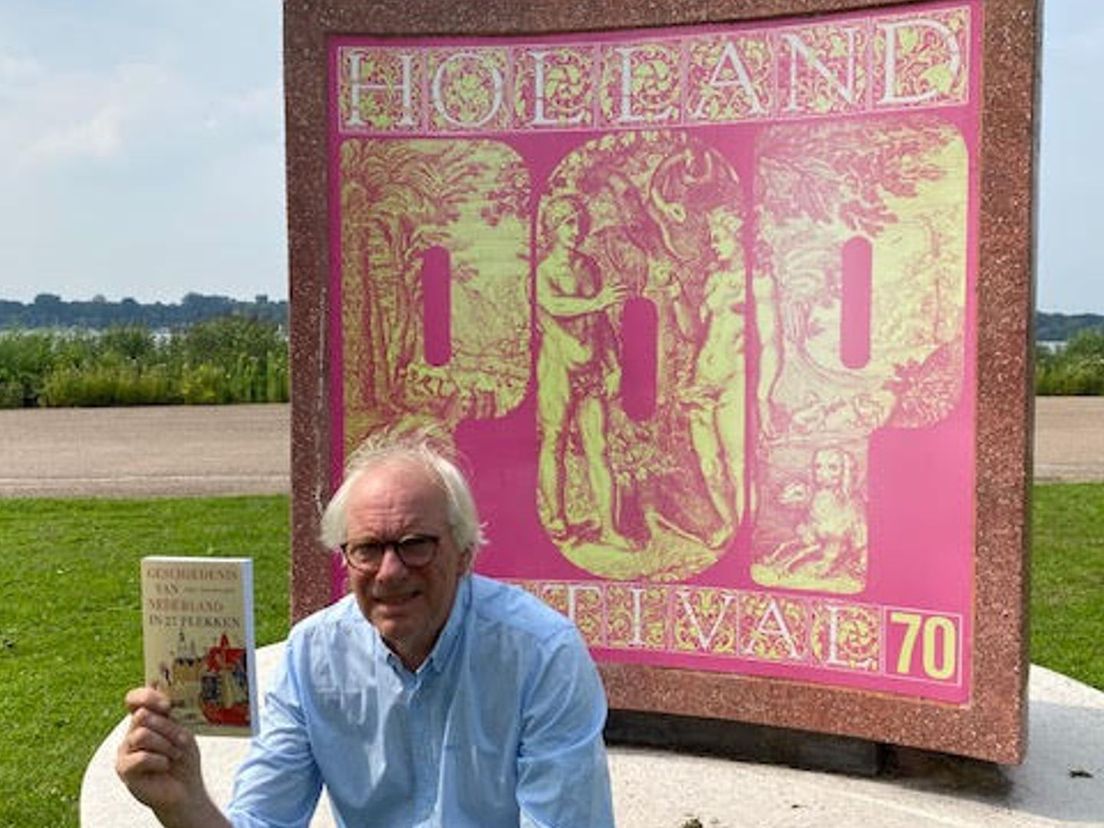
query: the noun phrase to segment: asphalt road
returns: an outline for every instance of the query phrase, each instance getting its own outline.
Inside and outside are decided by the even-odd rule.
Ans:
[[[285,493],[289,491],[289,441],[290,409],[286,404],[221,406],[0,410],[0,497],[79,496],[171,496]],[[1035,470],[1037,479],[1071,481],[1104,480],[1104,398],[1038,398],[1036,414]]]

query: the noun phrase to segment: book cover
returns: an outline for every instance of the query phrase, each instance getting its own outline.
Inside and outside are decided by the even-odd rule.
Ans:
[[[141,588],[143,619],[145,682],[168,695],[172,703],[172,717],[195,733],[203,735],[251,736],[257,724],[257,707],[251,559],[147,556],[141,560]]]

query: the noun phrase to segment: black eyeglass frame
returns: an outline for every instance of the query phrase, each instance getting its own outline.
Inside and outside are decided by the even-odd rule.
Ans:
[[[373,572],[379,569],[388,550],[392,550],[406,568],[417,569],[426,566],[433,561],[439,550],[440,536],[425,534],[411,534],[397,539],[379,540],[360,540],[348,541],[339,545],[346,563],[352,568],[362,572]],[[357,563],[350,550],[358,547],[368,547],[372,548],[371,560]],[[420,549],[421,545],[428,542],[428,552],[419,553],[413,561],[407,557],[416,549]],[[420,559],[424,553],[424,560]]]

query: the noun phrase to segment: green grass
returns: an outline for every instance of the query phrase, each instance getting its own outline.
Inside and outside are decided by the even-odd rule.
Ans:
[[[142,681],[138,561],[147,554],[242,556],[254,558],[258,644],[270,643],[286,636],[288,612],[288,499],[280,497],[142,500],[0,500],[0,793],[0,827],[13,828],[77,826],[80,783],[84,769],[99,743],[123,716],[122,697],[127,689]]]
[[[0,408],[173,404],[217,404],[241,402],[286,402],[288,398],[288,347],[276,324],[237,315],[202,321],[162,338],[143,326],[116,326],[99,333],[92,331],[0,331]]]
[[[286,636],[288,611],[288,502],[286,496],[171,500],[0,500],[0,828],[69,828],[77,826],[79,789],[84,769],[98,745],[124,714],[121,698],[142,675],[138,572],[138,559],[147,554],[249,556],[255,559],[258,644],[270,643]],[[1104,685],[1104,570],[1104,485],[1041,485],[1035,488],[1032,660],[1104,690]]]
[[[1104,485],[1098,484],[1037,485],[1033,512],[1032,611],[1031,655],[1034,662],[1104,690],[1104,577]]]

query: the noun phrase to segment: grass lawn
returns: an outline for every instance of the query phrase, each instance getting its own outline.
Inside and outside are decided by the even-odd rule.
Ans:
[[[286,636],[288,610],[288,501],[286,497],[246,497],[242,498],[138,500],[0,500],[0,735],[0,828],[76,828],[80,781],[93,751],[124,714],[121,697],[142,675],[138,572],[138,560],[145,554],[251,556],[255,564],[258,645],[270,643]],[[1032,660],[1104,690],[1104,594],[1104,485],[1042,485],[1035,489]]]
[[[79,790],[84,769],[99,743],[125,713],[120,702],[125,691],[141,681],[142,665],[139,595],[139,558],[151,554],[254,557],[258,645],[270,643],[286,636],[288,612],[288,498],[282,496],[205,499],[123,500],[0,500],[0,827],[8,828],[58,828],[78,825]]]
[[[1033,514],[1032,611],[1031,653],[1034,662],[1104,690],[1104,577],[1104,485],[1097,484],[1036,485]]]

